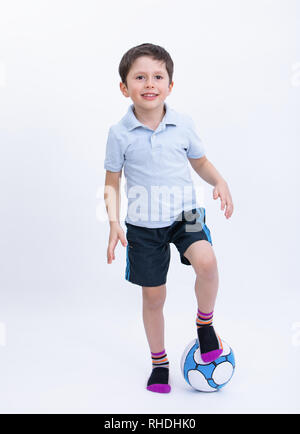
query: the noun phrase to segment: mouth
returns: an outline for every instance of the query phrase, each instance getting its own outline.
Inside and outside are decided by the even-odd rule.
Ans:
[[[144,99],[149,100],[154,100],[158,95],[159,94],[151,93],[145,93],[141,95]]]

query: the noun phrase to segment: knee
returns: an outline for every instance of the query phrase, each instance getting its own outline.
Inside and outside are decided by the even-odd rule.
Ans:
[[[143,304],[144,308],[146,308],[152,310],[162,309],[163,308],[166,296],[165,291],[164,285],[161,287],[143,287]]]
[[[194,265],[194,268],[197,275],[198,276],[203,278],[212,279],[217,275],[217,263],[216,259],[214,255],[210,255],[206,257],[199,257]]]

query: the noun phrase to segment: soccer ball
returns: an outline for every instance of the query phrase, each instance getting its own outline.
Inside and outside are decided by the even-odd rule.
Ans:
[[[221,339],[223,347],[223,351],[220,357],[212,362],[206,363],[202,360],[199,348],[198,339],[194,339],[188,344],[183,353],[181,360],[181,370],[184,377],[188,384],[193,388],[199,391],[206,392],[213,392],[217,391],[226,385],[232,377],[235,367],[235,358],[232,350],[226,342]]]

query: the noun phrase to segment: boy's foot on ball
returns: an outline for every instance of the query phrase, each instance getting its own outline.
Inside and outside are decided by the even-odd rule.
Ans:
[[[222,343],[220,338],[216,334],[214,330],[213,326],[207,326],[205,327],[200,327],[197,331],[200,351],[202,360],[207,363],[214,361],[219,357],[220,357],[223,351]]]
[[[196,322],[197,326],[197,331],[199,344],[199,348],[201,355],[202,360],[206,363],[209,363],[214,361],[222,355],[223,349],[222,342],[218,335],[216,334],[212,325],[213,312],[209,313],[203,313],[198,309]]]
[[[171,389],[171,387],[168,383],[169,377],[169,369],[164,367],[155,367],[157,368],[153,368],[153,369],[147,384],[147,390],[160,393],[169,393]]]

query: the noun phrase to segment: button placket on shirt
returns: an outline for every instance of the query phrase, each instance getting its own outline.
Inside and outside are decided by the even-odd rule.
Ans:
[[[158,142],[157,141],[157,136],[162,130],[163,132],[164,127],[161,123],[153,133],[152,132],[151,139],[151,147],[152,149],[157,148],[160,146]]]
[[[159,151],[161,146],[159,142],[159,137],[157,137],[162,128],[161,124],[160,124],[155,131],[153,131],[150,137],[151,146],[152,160],[155,166],[155,168],[153,172],[153,174],[155,181],[154,185],[160,185],[161,167],[160,162],[161,164],[160,158],[161,160],[161,154]]]
[[[156,144],[156,138],[155,133],[156,132],[152,133],[151,137],[150,141],[151,139],[151,148],[154,149]]]

